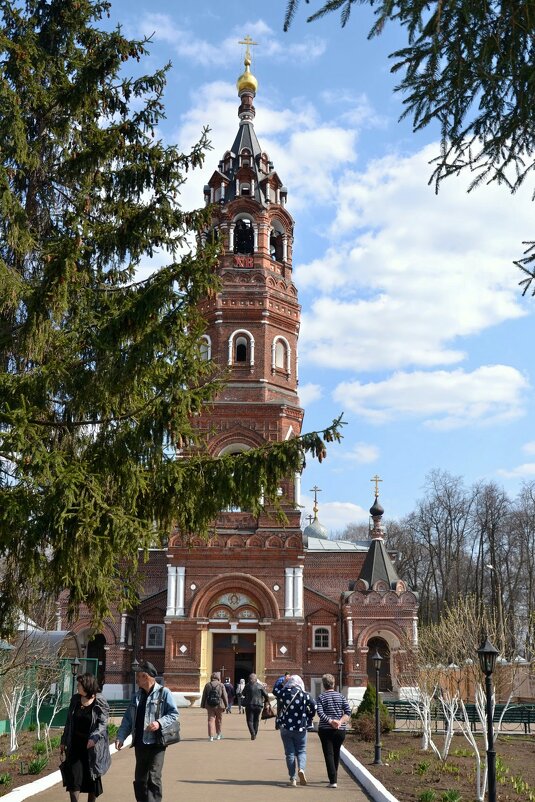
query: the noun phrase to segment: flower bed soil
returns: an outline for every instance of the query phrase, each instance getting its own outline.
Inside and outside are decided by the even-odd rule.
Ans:
[[[424,752],[420,748],[421,736],[406,732],[394,732],[382,736],[382,758],[384,765],[373,765],[375,744],[357,740],[355,735],[348,733],[344,745],[400,802],[419,802],[421,794],[427,791],[435,791],[435,797],[428,797],[428,802],[454,802],[455,799],[470,802],[476,799],[475,762],[470,744],[463,736],[454,736],[448,758],[443,764],[430,751]],[[495,745],[497,760],[497,800],[501,802],[535,802],[535,735],[500,735]],[[461,796],[448,794],[443,800],[443,794],[456,790]],[[438,748],[442,745],[442,739],[440,735],[436,740]],[[483,751],[482,766],[485,760],[482,742],[479,751]]]
[[[0,735],[0,778],[6,774],[10,774],[10,781],[6,783],[0,783],[0,798],[19,786],[24,785],[58,770],[60,759],[59,747],[52,749],[48,756],[48,764],[37,774],[21,773],[21,761],[23,770],[27,771],[28,764],[35,759],[43,756],[36,754],[34,747],[37,742],[36,732],[21,732],[18,737],[19,749],[13,755],[9,754],[10,743],[8,734]],[[52,731],[52,736],[61,735],[62,729]]]

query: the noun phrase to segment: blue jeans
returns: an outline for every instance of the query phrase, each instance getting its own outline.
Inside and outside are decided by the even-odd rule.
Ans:
[[[294,779],[299,769],[305,770],[306,766],[306,752],[307,732],[291,731],[281,727],[280,732],[284,747],[288,771],[290,779]],[[297,762],[297,770],[296,768],[296,760]]]

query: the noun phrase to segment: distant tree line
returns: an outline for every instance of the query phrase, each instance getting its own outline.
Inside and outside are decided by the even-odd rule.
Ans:
[[[385,522],[385,541],[389,551],[397,552],[396,567],[400,576],[420,595],[420,623],[429,624],[438,621],[445,611],[467,596],[473,597],[479,610],[488,612],[494,619],[502,653],[509,655],[521,655],[529,659],[535,655],[535,481],[525,483],[514,500],[494,482],[483,482],[467,486],[461,477],[436,469],[427,476],[423,496],[417,503],[414,511],[402,519]],[[339,535],[340,539],[360,540],[368,536],[368,526],[350,525]]]

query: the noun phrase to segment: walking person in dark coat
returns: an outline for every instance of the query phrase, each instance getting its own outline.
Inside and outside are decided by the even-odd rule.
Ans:
[[[232,711],[232,706],[234,702],[235,694],[234,686],[230,683],[230,678],[226,678],[224,685],[227,695],[227,704],[226,713],[231,715]]]
[[[337,788],[337,778],[340,750],[346,735],[346,726],[351,717],[351,711],[347,699],[340,693],[334,690],[335,680],[333,674],[323,674],[322,681],[324,691],[317,699],[317,710],[319,718],[318,732],[322,746],[329,782],[328,788]]]
[[[69,793],[71,802],[78,802],[80,793],[88,793],[88,802],[94,802],[103,792],[101,778],[111,766],[107,727],[109,715],[109,706],[104,697],[100,694],[96,677],[88,672],[77,677],[77,692],[73,696],[70,703],[65,726],[61,739],[60,750],[61,754],[66,754],[64,782]]]
[[[251,740],[255,740],[258,732],[259,718],[265,701],[269,701],[269,697],[264,687],[258,680],[256,674],[252,673],[249,677],[249,681],[245,686],[243,694],[245,705],[247,725],[251,736]]]

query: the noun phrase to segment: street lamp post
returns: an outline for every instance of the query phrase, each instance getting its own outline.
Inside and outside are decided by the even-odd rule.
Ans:
[[[380,727],[379,698],[379,676],[382,659],[382,657],[377,648],[375,654],[371,657],[375,670],[375,688],[376,692],[375,705],[375,752],[373,764],[378,765],[382,765],[381,754]]]
[[[135,657],[133,663],[132,661],[131,669],[133,673],[133,692],[135,695],[136,689],[136,675],[139,670],[140,666],[140,665]]]
[[[75,691],[76,685],[76,679],[79,673],[80,662],[77,656],[73,659],[75,660],[71,660],[72,687],[72,694],[73,696]]]
[[[492,695],[493,697],[492,684],[491,679],[499,652],[489,640],[486,636],[484,641],[478,650],[481,671],[485,674],[486,692],[487,741],[487,764],[488,786],[488,802],[496,802],[496,755],[494,747],[493,712]]]
[[[343,670],[344,662],[342,657],[341,657],[337,660],[338,674],[338,689],[340,693],[342,693],[343,683]]]

